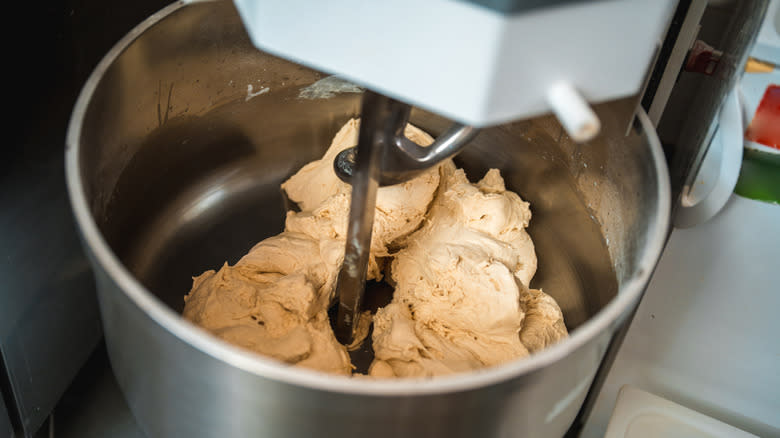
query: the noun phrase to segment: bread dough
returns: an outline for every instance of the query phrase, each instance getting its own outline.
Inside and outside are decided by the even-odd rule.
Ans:
[[[184,317],[226,341],[249,350],[286,362],[326,372],[341,374],[351,374],[350,360],[346,350],[334,337],[327,314],[337,271],[343,256],[343,246],[321,246],[318,241],[304,234],[287,231],[259,243],[233,267],[225,265],[218,271],[207,271],[194,279],[191,291],[185,298]]]
[[[305,166],[282,185],[289,199],[297,203],[301,212],[287,212],[284,232],[258,243],[234,266],[225,265],[218,271],[210,270],[193,279],[192,289],[185,299],[184,317],[230,343],[289,363],[331,373],[351,374],[351,366],[346,348],[335,339],[326,311],[333,300],[337,275],[343,260],[351,187],[339,180],[332,168],[333,158],[341,151],[357,144],[359,121],[351,119],[340,130],[323,158]],[[405,183],[378,189],[368,279],[382,279],[382,258],[387,257],[393,244],[419,227],[438,187],[439,173],[436,167]],[[408,137],[422,146],[432,144],[432,137],[410,124],[405,132]],[[366,324],[362,333],[369,331]]]
[[[391,304],[379,310],[374,319],[373,344],[375,358],[369,374],[379,377],[409,377],[432,376],[466,371],[499,364],[525,356],[557,341],[567,335],[561,311],[553,299],[541,291],[527,289],[537,263],[532,241],[525,230],[531,218],[529,204],[506,188],[498,170],[492,169],[476,184],[470,184],[464,172],[448,163],[441,167],[441,186],[423,227],[406,239],[404,248],[395,255],[391,267],[395,290]]]
[[[537,264],[533,243],[525,230],[531,218],[529,207],[517,194],[506,190],[498,170],[490,170],[479,183],[470,184],[464,172],[447,160],[408,182],[378,189],[367,279],[380,280],[389,268],[391,274],[387,281],[395,286],[393,301],[375,314],[373,336],[375,359],[369,372],[373,376],[431,376],[478,369],[528,355],[566,336],[562,314],[554,300],[543,292],[527,289]],[[290,200],[298,204],[300,211],[287,213],[284,232],[260,242],[233,266],[223,265],[218,271],[210,270],[193,279],[192,289],[185,298],[184,317],[227,342],[281,361],[329,373],[350,374],[352,369],[346,347],[337,342],[326,313],[334,298],[336,278],[343,260],[351,187],[337,178],[331,163],[339,152],[358,143],[359,120],[351,119],[340,129],[323,158],[308,164],[281,185]],[[430,145],[434,139],[410,124],[404,134],[422,146]]]
[[[296,203],[303,211],[299,213],[288,213],[286,225],[287,229],[311,234],[320,239],[330,239],[345,240],[351,193],[351,186],[338,178],[333,168],[334,159],[341,151],[357,145],[359,130],[359,120],[351,119],[340,129],[323,158],[307,164],[281,185],[290,200]],[[439,183],[438,166],[434,166],[416,177],[404,183],[379,188],[377,194],[368,272],[368,280],[382,280],[382,258],[389,256],[393,244],[419,227],[432,200]],[[424,148],[434,141],[429,135],[410,123],[405,129],[405,136]]]

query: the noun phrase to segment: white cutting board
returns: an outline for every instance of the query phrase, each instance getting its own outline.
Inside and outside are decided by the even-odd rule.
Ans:
[[[606,431],[605,438],[647,438],[656,437],[675,438],[756,437],[756,436],[693,410],[630,385],[625,385],[620,390],[616,405]]]

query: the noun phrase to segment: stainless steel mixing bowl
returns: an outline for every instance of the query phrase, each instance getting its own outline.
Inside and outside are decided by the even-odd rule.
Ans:
[[[554,119],[545,117],[484,130],[456,161],[477,179],[490,167],[499,167],[511,188],[530,202],[534,216],[529,231],[536,244],[540,266],[533,284],[555,297],[562,307],[571,337],[531,357],[490,369],[427,380],[379,380],[338,377],[288,366],[228,345],[182,319],[179,315],[193,276],[227,261],[233,263],[257,241],[282,231],[285,204],[278,185],[306,162],[320,157],[338,128],[357,112],[360,95],[353,87],[327,87],[333,81],[320,73],[257,51],[251,44],[230,1],[174,3],[138,26],[108,53],[87,82],[74,109],[67,137],[67,184],[80,232],[94,267],[107,346],[113,370],[139,424],[151,436],[560,436],[570,425],[587,392],[612,334],[637,303],[661,251],[668,225],[669,195],[667,170],[655,133],[641,110],[632,126],[632,99],[596,106],[605,129],[598,139],[582,146],[571,143]],[[451,122],[416,109],[411,122],[436,135]]]

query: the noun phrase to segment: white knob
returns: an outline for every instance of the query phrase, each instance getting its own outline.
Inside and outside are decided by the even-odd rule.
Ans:
[[[547,99],[554,113],[570,137],[577,142],[584,142],[589,140],[596,136],[600,130],[600,121],[587,102],[569,82],[558,82],[549,89],[547,95]]]

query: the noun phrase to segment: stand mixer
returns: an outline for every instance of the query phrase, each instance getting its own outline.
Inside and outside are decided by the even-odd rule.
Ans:
[[[615,332],[636,305],[658,259],[668,227],[670,198],[667,165],[654,127],[637,102],[672,5],[627,0],[509,5],[447,1],[373,3],[239,2],[223,1],[176,2],[137,26],[102,59],[79,95],[68,130],[66,161],[68,189],[77,224],[94,269],[108,355],[118,383],[139,426],[150,436],[262,436],[563,436],[580,410]],[[362,121],[358,147],[335,160],[354,187],[348,245],[361,246],[370,230],[372,195],[380,184],[399,180],[460,149],[456,164],[471,176],[499,169],[509,188],[534,206],[533,236],[540,263],[534,286],[549,291],[561,306],[571,336],[522,360],[432,379],[377,379],[327,374],[277,361],[223,341],[182,317],[183,296],[195,274],[246,254],[247,244],[278,234],[287,211],[280,185],[297,169],[322,155],[336,128],[359,115]],[[350,253],[341,282],[341,342],[350,337],[362,292],[359,248]],[[410,123],[440,139],[425,149],[409,143],[398,132],[408,118]],[[331,96],[310,98],[308,92],[323,82],[340,78],[354,84]],[[579,147],[573,140],[584,141],[600,127],[599,135]],[[368,292],[364,304],[369,311],[376,294]]]
[[[444,0],[381,3],[346,0],[332,2],[288,1],[282,6],[270,1],[234,0],[253,43],[262,50],[347,79],[368,88],[363,97],[358,146],[339,153],[333,165],[338,177],[353,185],[344,261],[337,280],[338,313],[334,329],[340,343],[351,344],[359,319],[367,269],[377,187],[404,182],[437,163],[458,153],[478,132],[477,128],[527,118],[552,111],[573,141],[586,142],[598,134],[601,122],[587,103],[616,99],[639,92],[675,3],[669,0],[648,2],[626,0],[608,1]],[[463,123],[456,123],[426,149],[405,138],[403,134],[413,104]]]

